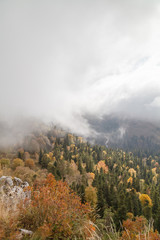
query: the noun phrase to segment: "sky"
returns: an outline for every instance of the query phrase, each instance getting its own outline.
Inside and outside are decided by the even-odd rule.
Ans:
[[[90,114],[100,117],[106,114],[113,114],[144,119],[159,120],[160,114],[160,0],[49,0],[0,0],[0,115],[0,119],[11,121],[18,118],[33,117],[46,121],[54,121],[80,134],[89,134],[90,130],[85,115]]]

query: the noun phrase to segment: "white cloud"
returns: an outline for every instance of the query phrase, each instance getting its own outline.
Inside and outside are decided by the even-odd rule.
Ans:
[[[1,31],[0,46],[0,64],[1,68],[0,75],[0,113],[7,118],[17,115],[35,116],[50,120],[54,119],[58,122],[79,132],[89,133],[88,125],[82,117],[83,113],[91,113],[99,115],[113,113],[120,113],[142,117],[152,114],[152,118],[160,117],[154,106],[154,99],[159,98],[160,92],[160,54],[160,47],[159,43],[160,35],[160,4],[158,0],[141,0],[131,1],[127,0],[87,1],[52,1],[48,0],[16,1],[7,0],[0,2],[0,27]]]

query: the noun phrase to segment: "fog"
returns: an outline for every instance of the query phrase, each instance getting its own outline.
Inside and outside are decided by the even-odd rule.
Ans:
[[[59,0],[0,0],[0,7],[0,119],[17,129],[19,124],[14,125],[17,119],[34,118],[46,122],[54,122],[79,134],[91,135],[92,131],[84,116],[90,114],[101,117],[107,114],[114,114],[143,119],[160,120],[160,40],[160,0],[92,0],[83,1]]]

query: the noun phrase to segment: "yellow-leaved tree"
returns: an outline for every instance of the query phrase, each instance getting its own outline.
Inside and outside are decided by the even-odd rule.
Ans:
[[[34,160],[29,158],[30,159],[26,159],[25,162],[25,166],[31,168],[29,169],[34,169],[35,165]]]
[[[97,199],[97,189],[91,186],[87,186],[89,187],[86,187],[85,192],[85,197],[86,201],[90,203],[92,207],[96,207]]]
[[[147,206],[152,207],[152,201],[150,197],[148,196],[150,195],[145,194],[141,194],[139,198],[142,205],[142,207],[143,207]]]
[[[23,160],[19,159],[21,158],[17,158],[13,160],[12,165],[12,167],[15,171],[16,167],[20,166],[24,166],[24,164]]]
[[[150,195],[145,194],[141,194],[139,197],[142,207],[142,213],[145,217],[146,218],[149,220],[151,218],[152,214],[152,201],[150,197],[148,196]]]
[[[102,168],[104,172],[104,173],[108,173],[108,166],[106,165],[104,160],[102,160],[98,162],[96,166],[96,167],[98,171],[99,173]]]

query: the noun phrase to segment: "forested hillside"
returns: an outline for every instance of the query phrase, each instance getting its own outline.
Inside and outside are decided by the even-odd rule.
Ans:
[[[92,115],[85,116],[91,128],[95,131],[95,135],[91,137],[91,140],[95,139],[95,143],[105,145],[114,149],[119,148],[123,149],[126,151],[131,151],[139,156],[145,156],[149,157],[151,155],[160,154],[160,127],[159,122],[147,119],[138,119],[133,117],[131,118],[123,116],[113,115],[105,115],[101,117],[92,116]]]
[[[6,175],[19,177],[24,181],[28,181],[33,190],[32,200],[32,204],[27,213],[25,209],[21,209],[21,214],[17,219],[17,223],[22,227],[31,230],[43,238],[36,239],[50,239],[49,236],[53,239],[73,239],[75,235],[79,239],[145,239],[146,234],[152,239],[160,239],[158,232],[160,232],[160,165],[160,156],[138,157],[131,152],[125,152],[119,149],[115,150],[99,145],[91,145],[81,137],[66,133],[60,129],[54,128],[45,134],[41,134],[35,133],[25,138],[21,148],[3,152],[1,152],[0,161],[0,176]],[[55,196],[53,191],[56,191],[58,198],[65,200],[61,202],[51,201]],[[7,239],[12,239],[7,236],[15,231],[16,225],[14,229],[10,229],[10,233],[3,232]],[[0,227],[1,231],[6,223],[6,219],[4,220],[1,215],[1,225]],[[78,211],[75,215],[72,212],[72,207]],[[38,198],[35,194],[38,190],[41,194]],[[51,208],[60,208],[53,213]],[[65,206],[65,219],[62,213]],[[58,216],[58,220],[53,219],[52,213],[54,217]],[[39,220],[35,221],[34,213]],[[47,214],[43,217],[43,210]],[[80,231],[80,225],[84,226]],[[50,212],[47,207],[49,203]],[[65,226],[69,226],[70,230]],[[78,198],[75,193],[80,197]]]
[[[87,0],[22,0],[0,0],[0,157],[0,240],[160,240],[160,80],[160,13],[160,0]]]

